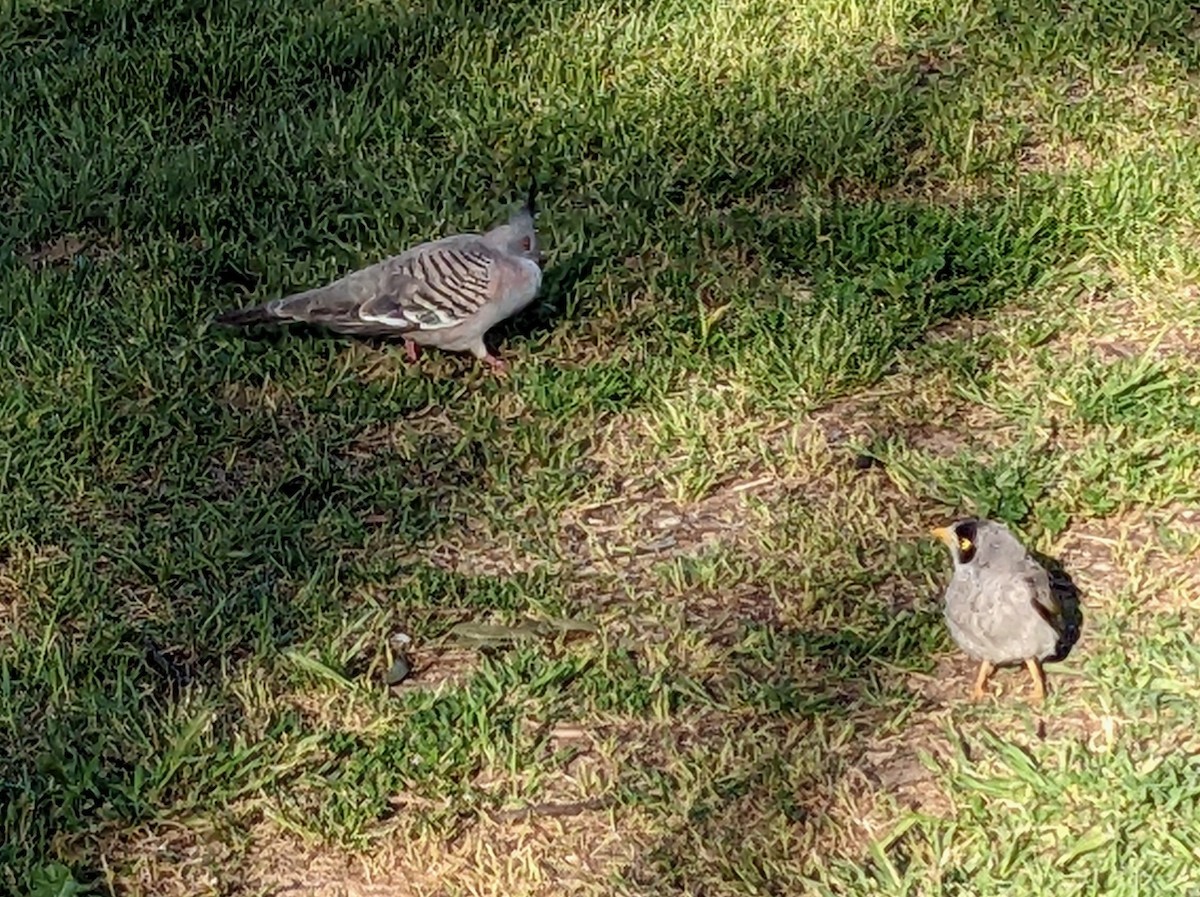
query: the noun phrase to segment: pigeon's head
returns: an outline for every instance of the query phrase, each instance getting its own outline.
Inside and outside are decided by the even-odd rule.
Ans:
[[[1007,558],[1020,559],[1025,553],[1016,538],[1003,524],[987,519],[968,518],[956,522],[949,527],[937,527],[931,532],[947,545],[957,568],[972,565],[993,565]]]
[[[540,250],[533,215],[524,207],[514,212],[503,227],[507,230],[506,239],[507,246],[510,252],[522,256],[540,264]]]
[[[526,202],[511,214],[507,222],[493,229],[488,235],[490,241],[499,248],[511,254],[526,258],[540,265],[541,261],[538,239],[534,221],[535,212],[534,201],[537,186],[532,184]]]

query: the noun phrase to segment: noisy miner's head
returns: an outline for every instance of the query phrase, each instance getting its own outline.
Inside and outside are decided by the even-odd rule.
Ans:
[[[1005,561],[1016,561],[1025,555],[1024,550],[1013,534],[1002,523],[980,518],[968,518],[957,521],[948,527],[935,527],[931,532],[949,547],[956,568],[994,566]]]

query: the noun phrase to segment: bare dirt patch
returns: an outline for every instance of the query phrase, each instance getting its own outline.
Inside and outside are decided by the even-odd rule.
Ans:
[[[1173,307],[1180,303],[1191,304],[1200,299],[1200,289],[1193,285],[1184,286],[1164,284],[1159,291],[1143,293],[1121,292],[1115,296],[1111,291],[1095,293],[1084,298],[1072,311],[1076,326],[1050,343],[1061,354],[1094,353],[1103,360],[1112,361],[1148,356],[1162,360],[1177,359],[1193,364],[1200,363],[1200,322],[1181,320]],[[1123,278],[1119,271],[1111,274],[1117,280]]]
[[[1072,525],[1057,541],[1053,551],[1084,592],[1084,609],[1093,604],[1111,611],[1118,610],[1117,596],[1136,595],[1138,612],[1176,612],[1200,607],[1200,564],[1194,559],[1200,547],[1200,507],[1173,506],[1161,509],[1139,509],[1105,519],[1080,521]]]
[[[947,735],[947,727],[954,713],[953,706],[931,701],[929,707],[914,714],[900,731],[879,731],[865,740],[847,775],[857,799],[853,803],[858,812],[846,814],[834,827],[856,833],[858,843],[849,856],[861,856],[869,843],[884,838],[896,823],[897,810],[922,813],[934,816],[949,816],[953,809],[949,796],[938,785],[935,774],[925,758],[944,759],[951,755],[953,747]]]
[[[399,693],[406,690],[450,688],[467,682],[479,666],[480,656],[478,651],[435,642],[435,643],[416,645],[406,653],[412,668],[411,675],[398,685],[392,687]]]
[[[908,376],[898,376],[889,382],[887,389],[862,394],[837,402],[814,414],[811,419],[832,445],[867,444],[876,440],[896,441],[910,448],[945,456],[963,451],[1002,444],[1004,432],[1012,427],[1003,417],[989,409],[953,396],[948,390],[937,393]]]

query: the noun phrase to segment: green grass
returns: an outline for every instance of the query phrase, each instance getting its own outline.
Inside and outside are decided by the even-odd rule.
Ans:
[[[265,893],[284,886],[279,867],[354,853],[400,893],[561,893],[559,881],[591,894],[1118,894],[1197,892],[1197,651],[1194,646],[1200,489],[1200,258],[1199,21],[1187,3],[896,0],[885,4],[787,0],[376,4],[105,2],[19,0],[0,6],[0,172],[0,887],[14,893]],[[393,349],[295,333],[249,339],[207,326],[216,310],[317,283],[425,238],[493,223],[533,177],[542,183],[546,281],[539,305],[495,334],[515,373],[499,383],[468,359],[431,354],[409,369]],[[997,703],[975,708],[935,603],[949,563],[924,528],[968,510],[1000,516],[1064,562],[1086,589],[1084,642],[1052,675],[1046,712],[1025,710],[1014,673]],[[390,692],[383,683],[398,632],[411,637],[412,681]],[[580,814],[529,826],[515,810],[590,801]],[[545,623],[482,643],[460,625]],[[46,252],[70,234],[78,252]]]

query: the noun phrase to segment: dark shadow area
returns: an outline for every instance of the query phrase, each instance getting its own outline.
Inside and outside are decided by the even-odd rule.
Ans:
[[[573,308],[573,300],[595,274],[612,261],[583,250],[557,260],[544,270],[543,284],[539,298],[520,314],[500,323],[490,331],[488,341],[495,351],[502,351],[504,347],[528,340],[532,341],[553,332],[560,324],[579,318],[579,313]]]
[[[11,809],[1,854],[14,871],[38,855],[40,837],[92,829],[102,820],[149,821],[173,807],[202,806],[208,799],[172,782],[170,744],[188,736],[188,718],[208,719],[203,740],[237,744],[246,722],[230,692],[249,675],[277,677],[270,689],[283,687],[289,674],[279,652],[303,645],[337,671],[347,650],[336,641],[348,613],[372,613],[384,644],[394,620],[411,602],[404,592],[367,596],[380,583],[402,580],[409,565],[406,547],[426,543],[463,521],[462,498],[480,488],[490,461],[472,445],[436,432],[408,436],[411,454],[398,455],[377,421],[313,396],[270,408],[271,379],[232,385],[155,364],[154,388],[140,396],[133,371],[98,345],[92,357],[108,389],[95,419],[46,421],[28,434],[6,470],[3,543],[11,555],[0,571],[5,582],[21,583],[21,616],[10,618],[0,644],[4,712],[19,719],[0,760],[0,803]],[[68,504],[45,500],[57,489],[59,438],[74,439],[86,479]],[[273,712],[286,728],[288,710]]]

